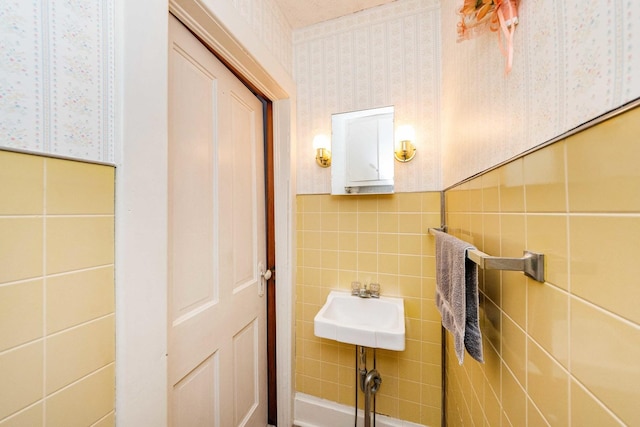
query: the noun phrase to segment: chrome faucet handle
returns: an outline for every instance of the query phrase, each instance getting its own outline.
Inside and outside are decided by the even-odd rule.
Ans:
[[[360,296],[361,288],[361,283],[358,281],[355,281],[351,282],[351,295],[356,296]]]
[[[378,283],[370,283],[369,286],[369,292],[371,297],[374,298],[379,298],[380,296],[380,284]]]

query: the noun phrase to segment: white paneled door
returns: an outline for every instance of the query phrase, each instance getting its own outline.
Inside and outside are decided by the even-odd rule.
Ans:
[[[169,418],[173,427],[238,426],[265,426],[267,422],[266,389],[266,306],[262,266],[266,264],[263,123],[262,103],[177,20],[170,15],[169,46],[169,224],[168,344]]]

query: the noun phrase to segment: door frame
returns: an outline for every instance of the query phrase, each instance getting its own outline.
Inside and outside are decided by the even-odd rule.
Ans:
[[[293,420],[294,368],[294,353],[295,179],[295,151],[293,141],[295,117],[295,84],[289,74],[265,45],[263,40],[249,29],[246,22],[230,2],[215,2],[207,0],[170,0],[166,3],[155,0],[138,0],[134,2],[115,2],[116,52],[116,126],[119,131],[116,138],[116,344],[116,406],[118,427],[167,424],[166,307],[166,237],[157,231],[167,229],[167,107],[168,11],[173,14],[272,102],[273,116],[275,255],[278,260],[278,298],[276,302],[277,400],[277,423],[282,426],[291,425]]]
[[[222,62],[248,87],[266,100],[265,129],[267,151],[265,168],[267,189],[272,188],[271,195],[267,190],[267,260],[268,268],[274,271],[273,280],[269,281],[267,286],[268,372],[268,403],[269,423],[277,425],[292,425],[287,415],[292,412],[294,383],[293,362],[295,358],[293,351],[293,330],[286,325],[294,325],[294,314],[292,310],[286,310],[280,315],[278,299],[290,300],[290,307],[294,306],[291,293],[287,296],[286,288],[279,284],[281,279],[275,272],[275,260],[280,258],[276,252],[276,243],[283,234],[279,233],[281,227],[276,226],[278,216],[275,210],[275,200],[278,196],[278,177],[275,173],[277,141],[283,142],[285,135],[276,133],[283,128],[275,126],[274,117],[289,115],[291,110],[284,111],[280,103],[289,100],[288,94],[269,74],[265,69],[248,56],[246,51],[233,36],[228,33],[219,20],[213,19],[202,4],[193,0],[169,0],[169,11],[175,16]],[[285,390],[290,389],[291,393],[278,393],[278,384],[285,382]],[[276,353],[278,356],[279,366],[286,367],[291,372],[281,372],[285,369],[277,369]],[[282,289],[276,301],[276,288]],[[286,412],[282,418],[278,416],[278,412]],[[279,263],[278,271],[280,271],[284,263]],[[291,181],[289,175],[285,182]],[[291,280],[289,289],[293,289]]]

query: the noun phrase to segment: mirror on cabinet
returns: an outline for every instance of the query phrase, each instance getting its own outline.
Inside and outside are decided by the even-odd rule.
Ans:
[[[331,144],[332,154],[332,194],[336,195],[353,194],[378,194],[393,193],[394,189],[394,106],[385,107],[337,114],[332,114],[332,140]]]

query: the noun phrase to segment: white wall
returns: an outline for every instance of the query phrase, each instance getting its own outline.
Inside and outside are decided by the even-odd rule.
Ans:
[[[110,163],[114,162],[114,109],[113,98],[114,76],[114,0],[96,1],[81,0],[73,2],[51,1],[13,1],[0,2],[0,94],[0,147]]]
[[[504,64],[495,33],[485,34],[473,40],[456,43],[457,1],[442,1],[443,148],[442,163],[444,188],[540,144],[601,114],[640,96],[640,1],[563,0],[528,0],[519,2],[520,23],[515,30],[513,71],[505,77]]]
[[[316,165],[312,144],[313,136],[318,133],[331,134],[331,114],[336,113],[385,106],[394,105],[396,125],[410,124],[415,127],[418,151],[414,160],[405,164],[395,163],[396,192],[440,190],[440,132],[441,110],[440,79],[440,5],[438,0],[400,0],[389,4],[294,31],[294,77],[297,84],[298,98],[297,121],[297,140],[298,194],[330,193],[330,168],[322,169]]]
[[[167,421],[166,398],[167,306],[166,299],[167,269],[167,98],[168,4],[154,0],[119,2],[116,15],[117,75],[116,109],[117,113],[116,170],[116,422],[118,426],[164,426]]]

